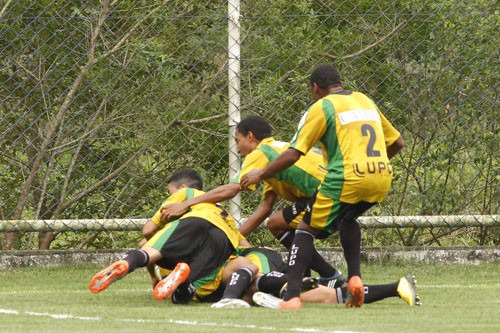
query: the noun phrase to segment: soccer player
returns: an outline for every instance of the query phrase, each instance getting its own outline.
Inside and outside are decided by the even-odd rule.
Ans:
[[[361,231],[356,219],[368,209],[384,199],[390,187],[393,173],[389,160],[404,147],[404,141],[400,134],[384,116],[372,100],[362,93],[343,89],[340,73],[330,65],[321,65],[314,70],[310,78],[310,90],[315,103],[311,105],[302,118],[289,148],[264,168],[251,171],[241,178],[241,187],[245,188],[289,168],[318,143],[321,147],[327,171],[328,172],[315,196],[312,210],[306,212],[298,227],[290,249],[287,274],[289,279],[283,309],[301,309],[301,304],[299,296],[301,280],[305,270],[309,267],[312,254],[315,252],[313,241],[320,232],[332,233],[338,230],[348,269],[348,296],[346,307],[361,307],[364,299],[364,288],[361,278],[360,259]]]
[[[263,200],[255,211],[242,225],[239,229],[242,234],[246,236],[265,220],[269,216],[267,225],[272,234],[288,249],[290,248],[296,228],[310,203],[316,190],[326,174],[321,154],[311,150],[299,159],[294,166],[264,180]],[[162,208],[162,214],[167,218],[181,215],[187,211],[190,206],[205,202],[217,203],[233,198],[242,188],[239,183],[241,177],[253,169],[262,169],[288,148],[290,143],[274,140],[270,124],[263,118],[259,116],[249,116],[242,120],[236,127],[236,141],[239,154],[244,158],[242,169],[232,182],[218,187],[200,196],[195,197],[178,204],[167,205]],[[342,273],[325,261],[317,251],[313,248],[310,268],[319,273],[321,282],[325,284],[330,283],[334,286],[339,286],[345,283],[346,279]],[[273,213],[273,206],[279,197],[293,203],[289,206]],[[329,233],[319,233],[318,238],[327,237]],[[256,186],[252,184],[246,189],[255,190]]]
[[[214,204],[201,204],[192,207],[190,211],[171,223],[161,218],[158,212],[152,220],[153,225],[149,224],[144,233],[149,240],[138,250],[130,250],[123,259],[113,263],[108,267],[95,275],[89,283],[89,288],[93,293],[97,293],[105,289],[112,283],[131,273],[136,269],[147,266],[152,267],[154,263],[159,266],[174,271],[167,278],[155,284],[154,293],[155,298],[160,299],[167,298],[175,289],[184,294],[195,292],[191,282],[197,280],[210,274],[233,256],[235,250],[239,245],[241,235],[236,228],[234,220],[225,210]],[[194,196],[204,194],[202,190],[184,185],[190,184],[201,189],[201,178],[193,169],[183,169],[175,174],[169,179],[168,184],[170,195],[166,202],[180,202]],[[251,281],[257,270],[257,266],[249,265],[246,270]],[[184,178],[194,179],[194,182],[188,182]]]
[[[284,303],[282,297],[287,289],[286,265],[278,252],[270,249],[269,248],[248,248],[238,253],[246,257],[259,267],[259,272],[255,281],[248,290],[247,296],[251,295],[254,303],[261,306],[279,309]],[[411,275],[407,275],[392,283],[380,285],[364,285],[365,303],[373,303],[391,297],[398,297],[402,299],[410,306],[421,305],[419,296],[417,290],[415,277]],[[318,278],[304,277],[301,284],[301,290],[300,297],[301,301],[308,303],[321,303],[342,304],[346,301],[348,294],[346,286],[338,287],[327,287],[319,284]]]
[[[232,286],[228,286],[228,281],[215,279],[212,288],[218,285],[217,291],[211,293],[210,297],[201,301],[217,301],[222,290],[227,289],[221,299],[211,307],[215,308],[224,308],[249,307],[248,303],[254,303],[261,306],[280,309],[284,302],[281,297],[287,290],[287,280],[285,272],[286,265],[278,252],[270,249],[258,247],[252,247],[238,250],[239,258],[246,258],[259,267],[257,277],[248,287],[246,291],[240,288],[239,293],[228,296],[226,292]],[[404,300],[409,306],[421,305],[419,296],[417,292],[416,282],[413,276],[409,275],[391,283],[380,285],[364,285],[365,303],[373,303],[391,297],[398,297]],[[300,298],[302,302],[311,303],[319,303],[344,304],[348,295],[346,286],[334,288],[330,288],[320,284],[317,278],[306,277],[302,279]],[[243,302],[237,298],[241,298],[247,302]],[[197,289],[197,296],[201,293]]]
[[[197,287],[193,298],[191,293],[183,295],[176,290],[172,296],[172,302],[177,303],[186,303],[192,300],[203,302],[217,302],[212,305],[213,308],[248,308],[253,303],[264,307],[280,309],[283,302],[281,297],[287,290],[287,280],[285,272],[286,265],[279,253],[271,249],[259,247],[237,249],[238,257],[221,266],[215,273],[192,283]],[[364,291],[366,304],[382,300],[389,297],[398,297],[404,300],[409,306],[421,305],[413,275],[408,275],[392,283],[381,285],[365,285]],[[305,277],[302,282],[300,300],[307,303],[323,303],[340,304],[344,303],[347,296],[347,287],[331,288],[321,285],[317,278]],[[247,260],[258,267],[258,273],[253,275],[258,277],[252,281],[247,279],[242,283],[237,275],[238,285],[230,283],[235,279],[234,273],[242,266],[248,266]]]

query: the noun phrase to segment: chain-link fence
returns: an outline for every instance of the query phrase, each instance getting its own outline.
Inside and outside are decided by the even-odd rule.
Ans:
[[[341,70],[345,87],[367,93],[402,133],[408,147],[393,161],[395,176],[391,193],[384,203],[369,213],[375,216],[442,216],[488,216],[498,227],[499,177],[498,152],[498,98],[499,20],[497,2],[489,0],[349,1],[298,0],[244,1],[239,2],[106,0],[96,1],[2,0],[0,4],[0,220],[70,220],[150,218],[166,194],[165,181],[169,174],[185,166],[194,167],[203,174],[206,190],[228,181],[230,129],[238,119],[251,114],[263,115],[273,126],[275,139],[290,140],[302,113],[311,101],[306,83],[312,68],[321,63],[331,63]],[[450,228],[410,228],[403,230],[376,230],[366,241],[408,244],[444,244],[448,235],[479,244],[499,244],[499,230],[486,224],[473,230],[466,223]],[[3,248],[15,248],[47,247],[53,239],[51,233],[41,235],[8,233],[0,235]],[[248,215],[260,200],[259,193],[243,194],[241,216]],[[52,246],[72,246],[71,237],[58,236]],[[83,236],[91,247],[98,233]],[[230,70],[231,61],[236,61],[237,72]]]

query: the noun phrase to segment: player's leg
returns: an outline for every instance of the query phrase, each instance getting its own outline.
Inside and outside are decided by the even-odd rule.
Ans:
[[[300,298],[299,298],[302,280],[304,275],[304,273],[311,263],[311,259],[314,249],[314,243],[315,235],[313,229],[301,222],[295,234],[294,240],[289,252],[288,259],[287,277],[288,289],[284,296],[283,309],[289,309],[294,310],[301,309]]]
[[[122,259],[115,262],[103,270],[94,275],[89,284],[90,292],[97,293],[107,288],[111,284],[121,279],[138,268],[145,267],[150,262],[154,262],[160,258],[161,256],[160,252],[152,248],[147,250],[142,249],[140,250],[129,250]]]
[[[268,224],[268,228],[285,247],[289,250],[295,234],[295,230],[307,211],[314,202],[315,197],[298,201],[280,211],[275,212],[270,218]],[[311,264],[304,274],[306,276],[311,276],[311,269],[320,274],[320,282],[325,285],[330,285],[333,287],[339,287],[348,281],[341,271],[334,267],[323,258],[314,247],[312,255]],[[325,238],[329,236],[329,232],[321,232],[316,235],[319,238]]]
[[[223,272],[222,281],[225,286],[225,290],[220,301],[212,305],[213,308],[248,308],[250,305],[242,299],[246,290],[252,282],[258,271],[258,267],[245,257],[239,256],[228,263]]]
[[[273,235],[285,248],[289,249],[293,240],[295,229],[288,224],[284,214],[285,210],[290,212],[289,215],[294,213],[292,206],[289,206],[283,210],[279,210],[272,213],[268,218],[267,227]],[[293,217],[289,220],[292,221]]]
[[[418,294],[414,276],[408,275],[393,283],[381,285],[364,285],[364,303],[373,303],[391,297],[398,297],[402,299],[410,306],[421,306],[420,299]],[[349,294],[347,287],[335,288],[330,288],[317,284],[313,288],[303,282],[303,290],[300,295],[301,302],[310,303],[320,303],[343,304],[348,300]],[[255,304],[265,307],[279,309],[282,307],[283,301],[280,297],[277,297],[272,294],[259,291],[255,293],[253,297]]]
[[[361,279],[361,271],[360,267],[361,257],[361,230],[356,219],[358,217],[375,203],[362,202],[354,204],[341,203],[339,212],[333,223],[335,227],[339,229],[339,235],[347,266],[348,274],[348,297],[345,303],[347,307],[361,307],[364,301],[364,290],[363,283]]]
[[[145,250],[160,252],[160,256],[149,261],[155,263],[164,268],[173,270],[171,273],[156,284],[153,290],[153,296],[159,300],[167,298],[177,288],[189,278],[191,271],[189,263],[193,256],[206,240],[206,235],[210,225],[207,221],[199,219],[185,218],[169,223],[159,232],[154,235],[146,244],[143,248]]]
[[[128,274],[132,273],[135,269],[143,267],[160,259],[162,256],[159,250],[153,247],[145,245],[140,250],[136,249],[128,251],[122,259],[115,262],[103,270],[97,273],[91,280],[88,286],[91,292],[96,293],[106,289],[111,284],[123,278]],[[153,243],[158,242],[159,243],[158,239],[163,240],[165,239],[164,233],[168,235],[177,229],[178,223],[180,221],[175,221],[167,225],[167,226],[155,235]]]
[[[337,201],[332,199],[320,191],[315,194],[314,201],[311,209],[306,209],[303,219],[297,228],[293,244],[289,252],[288,267],[287,271],[288,279],[288,287],[287,292],[284,297],[285,302],[284,305],[286,307],[289,300],[295,299],[291,304],[295,308],[299,302],[300,287],[305,269],[310,266],[312,257],[315,250],[314,245],[315,236],[321,232],[331,233],[333,229],[333,220],[331,217],[336,211],[340,205]]]
[[[300,300],[304,302],[319,303],[337,303],[336,290],[320,285],[317,278],[308,277],[304,277],[302,283],[300,296]],[[265,307],[279,309],[283,309],[285,303],[281,297],[287,290],[286,275],[282,280],[281,290],[279,294],[272,290],[267,292],[262,291],[258,291],[253,294],[253,300],[255,304]],[[280,280],[279,276],[273,276],[275,272],[270,272],[261,278],[267,278],[271,275],[276,283]],[[281,287],[275,286],[279,289]]]
[[[305,199],[294,202],[290,205],[281,210],[276,211],[269,217],[267,226],[270,231],[280,242],[285,248],[290,249],[298,225],[302,219],[306,211],[314,201],[314,197],[309,199]]]
[[[376,302],[391,297],[398,297],[404,300],[409,306],[421,305],[419,296],[417,292],[416,282],[414,276],[408,275],[392,283],[380,285],[364,285],[364,302],[365,304]],[[339,295],[339,302],[344,303],[348,297],[347,287],[340,288],[336,288]]]

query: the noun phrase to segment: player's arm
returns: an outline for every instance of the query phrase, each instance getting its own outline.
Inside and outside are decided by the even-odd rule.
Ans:
[[[142,233],[145,239],[148,240],[156,234],[156,232],[161,228],[151,220],[144,225],[144,226],[142,230]]]
[[[374,103],[375,108],[378,112],[380,117],[385,141],[386,149],[388,158],[390,159],[400,152],[405,146],[405,142],[399,131],[393,126],[390,122],[380,111]]]
[[[399,136],[394,143],[387,147],[387,155],[389,159],[390,159],[400,152],[405,146],[405,142],[401,135]]]
[[[301,157],[303,153],[295,148],[289,148],[281,153],[275,160],[270,163],[264,168],[260,170],[253,170],[246,174],[242,177],[240,182],[241,188],[246,188],[263,180],[276,173],[284,170],[291,166]]]
[[[272,212],[274,204],[277,198],[276,192],[269,191],[265,193],[263,200],[253,214],[251,214],[239,228],[239,231],[245,236],[246,236],[261,224]]]
[[[239,184],[235,183],[229,183],[217,187],[199,196],[194,197],[187,200],[183,202],[179,203],[168,204],[161,208],[162,219],[168,220],[176,216],[181,216],[187,212],[191,206],[202,203],[216,203],[225,201],[230,199],[237,195],[240,190]]]
[[[139,249],[161,229],[165,226],[162,224],[161,219],[161,214],[160,209],[158,209],[152,218],[143,226],[142,230],[142,234],[144,238],[139,242]],[[165,201],[161,204],[163,204],[167,201]]]

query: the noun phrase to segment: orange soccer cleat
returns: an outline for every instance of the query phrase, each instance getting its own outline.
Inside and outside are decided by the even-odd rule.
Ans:
[[[112,283],[123,278],[123,277],[127,275],[129,266],[128,262],[124,260],[120,260],[113,263],[109,266],[95,275],[91,280],[88,287],[92,293],[97,293],[105,289]]]
[[[358,276],[352,276],[349,280],[347,289],[348,295],[345,303],[347,308],[356,307],[362,307],[364,300],[364,286],[360,277]]]
[[[160,300],[164,299],[171,295],[179,285],[186,281],[189,276],[190,272],[190,268],[188,264],[184,263],[178,263],[172,272],[155,286],[153,293],[155,299]]]

